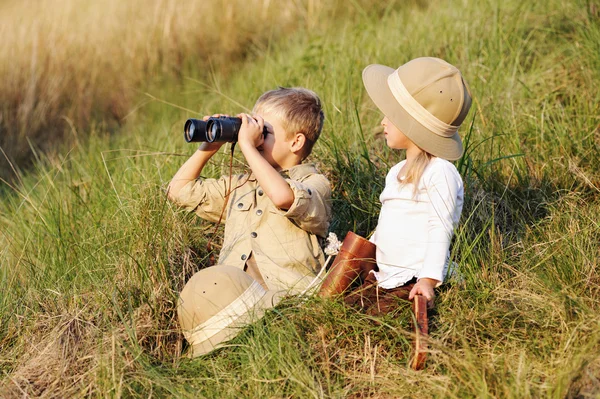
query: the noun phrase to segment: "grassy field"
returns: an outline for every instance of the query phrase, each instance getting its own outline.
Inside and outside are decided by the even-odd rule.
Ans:
[[[91,90],[107,90],[120,75],[137,89],[119,115],[123,125],[116,129],[108,122],[114,117],[100,106],[94,119],[49,156],[38,152],[30,170],[16,173],[0,187],[0,397],[303,397],[600,398],[600,157],[600,5],[594,1],[441,0],[402,2],[352,1],[330,8],[316,0],[293,2],[296,13],[287,20],[274,20],[261,40],[233,39],[245,51],[224,52],[218,68],[203,71],[197,55],[186,59],[188,46],[218,46],[201,40],[172,49],[182,56],[180,68],[150,64],[147,84],[128,75],[129,58],[115,52],[111,73],[80,83]],[[425,371],[416,372],[407,367],[411,349],[408,308],[382,318],[367,317],[335,302],[289,299],[244,331],[228,347],[194,361],[180,357],[185,345],[176,322],[175,301],[187,278],[207,263],[206,243],[212,226],[178,210],[165,199],[166,184],[195,147],[184,142],[181,128],[187,117],[218,112],[234,113],[249,109],[263,91],[279,86],[303,85],[318,92],[325,103],[326,125],[311,158],[329,176],[334,188],[334,219],[331,229],[342,237],[349,229],[365,235],[377,225],[378,197],[387,170],[403,156],[388,149],[375,131],[381,116],[365,94],[360,77],[362,67],[374,62],[395,66],[422,55],[439,56],[460,67],[470,85],[475,105],[461,132],[468,149],[457,165],[466,183],[466,204],[451,253],[462,275],[440,288],[431,324],[431,351]],[[227,172],[227,149],[204,170],[208,177]],[[71,76],[58,62],[50,76],[58,83]],[[49,16],[55,35],[65,34],[69,25]],[[84,20],[73,28],[82,35],[94,32]],[[118,31],[129,18],[117,13],[113,27]],[[162,1],[155,7],[162,22],[162,7],[173,3]],[[79,3],[70,2],[69,10],[80,16]],[[95,51],[105,53],[112,44],[99,44]],[[95,64],[82,56],[82,69]],[[16,35],[1,46],[15,46]],[[5,11],[2,20],[18,21]],[[226,2],[208,2],[217,10]],[[11,12],[22,14],[24,9],[14,5]],[[238,153],[236,169],[245,167]],[[79,108],[79,96],[71,105]]]
[[[224,74],[258,48],[264,48],[272,39],[295,32],[313,29],[318,20],[326,23],[352,15],[357,10],[353,7],[346,7],[342,1],[302,0],[291,2],[277,2],[269,0],[183,0],[117,1],[63,0],[58,8],[55,3],[30,0],[5,0],[0,5],[0,92],[0,145],[4,154],[0,154],[0,178],[12,178],[10,163],[19,168],[30,164],[37,151],[49,152],[56,149],[56,142],[73,141],[87,131],[92,124],[101,122],[103,129],[114,131],[127,122],[136,108],[143,105],[138,93],[150,84],[158,84],[166,78],[182,79],[189,77],[205,79],[214,71]],[[369,0],[354,0],[357,5],[373,2]]]

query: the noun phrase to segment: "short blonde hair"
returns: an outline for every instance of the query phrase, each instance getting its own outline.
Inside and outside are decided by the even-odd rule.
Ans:
[[[254,113],[265,112],[270,112],[277,116],[283,127],[290,135],[298,133],[304,134],[306,141],[302,150],[302,159],[306,158],[311,152],[314,145],[321,133],[324,121],[324,113],[322,109],[321,101],[317,94],[309,89],[298,87],[288,88],[280,87],[277,89],[271,90],[266,92],[260,96],[255,105],[253,111]]]

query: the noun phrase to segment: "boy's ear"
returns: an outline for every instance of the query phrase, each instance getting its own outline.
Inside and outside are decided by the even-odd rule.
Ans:
[[[301,132],[296,132],[290,142],[290,150],[295,153],[297,153],[301,151],[304,146],[306,142],[306,136]]]

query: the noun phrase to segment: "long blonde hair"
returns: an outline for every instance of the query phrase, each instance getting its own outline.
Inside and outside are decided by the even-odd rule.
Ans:
[[[417,196],[418,190],[418,184],[422,176],[425,169],[429,163],[433,155],[421,149],[421,152],[415,157],[404,171],[403,170],[402,177],[400,172],[398,173],[397,178],[401,186],[408,184],[413,183],[413,197]]]

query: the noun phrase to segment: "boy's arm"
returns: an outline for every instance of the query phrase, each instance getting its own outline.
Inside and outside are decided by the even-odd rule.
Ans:
[[[181,167],[172,179],[168,187],[167,195],[169,199],[190,212],[193,211],[200,217],[209,221],[216,222],[220,221],[224,223],[227,215],[222,213],[228,188],[228,180],[223,177],[219,179],[199,179],[199,175],[209,159],[218,151],[223,143],[202,143],[199,148]]]
[[[242,114],[242,127],[239,134],[238,140],[243,153],[258,182],[266,194],[280,211],[282,215],[290,219],[303,230],[321,237],[325,237],[329,228],[330,214],[331,189],[328,181],[324,176],[317,174],[311,175],[301,182],[283,178],[256,149],[263,141],[262,130],[263,122],[259,115],[256,121]],[[251,129],[243,129],[248,126]]]
[[[167,190],[167,196],[171,201],[175,201],[180,191],[185,185],[199,177],[202,170],[208,161],[219,149],[223,143],[212,143],[204,142],[199,147],[197,151],[182,165],[169,184]]]
[[[265,139],[262,134],[264,123],[261,117],[258,122],[245,114],[241,114],[242,122],[242,126],[240,129],[238,140],[239,145],[249,166],[266,195],[267,195],[278,209],[288,210],[294,201],[294,193],[287,182],[273,166],[261,155],[257,149]]]

